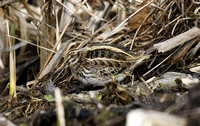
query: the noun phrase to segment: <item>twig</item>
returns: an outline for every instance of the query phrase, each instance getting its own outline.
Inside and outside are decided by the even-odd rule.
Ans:
[[[55,93],[55,100],[56,104],[57,116],[58,126],[66,126],[65,120],[65,116],[64,109],[62,102],[62,98],[61,93],[59,88],[55,88],[54,95]]]
[[[160,52],[162,52],[163,53],[168,51],[188,41],[198,36],[200,36],[200,29],[196,27],[194,27],[189,30],[185,32],[174,37],[163,42],[158,43],[153,45],[153,47],[157,49],[159,53]]]

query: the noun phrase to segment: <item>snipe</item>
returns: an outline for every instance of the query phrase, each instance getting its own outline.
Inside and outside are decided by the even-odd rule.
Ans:
[[[132,70],[145,59],[146,59],[150,56],[144,56],[144,51],[143,51],[138,54],[132,54],[119,47],[112,45],[104,45],[100,44],[102,45],[89,45],[83,48],[69,52],[66,59],[67,65],[71,70],[71,72],[73,76],[74,77],[80,81],[85,84],[102,85],[106,82],[111,81],[113,76],[115,76],[120,75],[115,79],[118,81],[122,81],[126,76],[130,75]]]

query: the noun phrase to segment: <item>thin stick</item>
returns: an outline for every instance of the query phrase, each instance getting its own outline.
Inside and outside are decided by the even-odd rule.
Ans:
[[[56,108],[57,112],[56,110],[57,114],[57,116],[58,126],[66,126],[65,119],[65,115],[64,111],[65,113],[64,108],[62,102],[62,98],[60,89],[59,88],[55,88],[54,92],[55,96]]]
[[[189,30],[174,37],[163,42],[158,43],[153,45],[153,47],[157,49],[159,53],[160,52],[164,53],[166,52],[182,44],[183,44],[188,41],[198,36],[200,36],[200,29],[196,27],[194,27],[190,29]]]

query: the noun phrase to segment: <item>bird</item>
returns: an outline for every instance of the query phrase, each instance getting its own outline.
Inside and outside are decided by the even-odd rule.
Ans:
[[[145,51],[141,51],[136,53],[131,53],[124,48],[117,45],[109,44],[88,44],[88,45],[80,49],[73,50],[68,52],[65,58],[66,64],[66,65],[71,71],[73,77],[78,80],[84,84],[88,85],[103,86],[106,82],[113,81],[113,77],[115,77],[114,79],[118,82],[119,82],[123,81],[126,77],[130,75],[134,68],[143,62],[144,60],[149,58],[149,55],[144,55]]]

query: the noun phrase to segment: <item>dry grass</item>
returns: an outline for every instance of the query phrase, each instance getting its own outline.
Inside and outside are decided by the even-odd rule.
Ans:
[[[45,87],[45,83],[60,87],[64,94],[82,91],[82,85],[73,85],[68,83],[71,78],[70,74],[67,69],[57,75],[49,82],[48,74],[64,64],[63,57],[66,57],[67,52],[72,50],[81,48],[89,44],[94,44],[98,43],[107,44],[115,44],[124,47],[132,52],[136,52],[143,49],[147,54],[151,54],[151,58],[140,67],[136,68],[136,76],[135,80],[142,81],[146,84],[146,80],[155,77],[159,77],[168,71],[172,71],[190,73],[190,68],[199,66],[200,56],[199,36],[200,16],[200,10],[199,3],[192,0],[154,0],[150,1],[146,0],[142,2],[138,0],[130,2],[132,0],[116,0],[115,2],[107,0],[103,1],[99,0],[65,0],[61,2],[57,0],[52,0],[42,3],[38,0],[27,3],[26,1],[12,0],[0,2],[0,34],[0,88],[1,96],[0,101],[3,101],[0,106],[0,110],[4,115],[9,112],[12,114],[14,109],[18,111],[19,116],[6,116],[11,120],[16,122],[25,116],[33,116],[37,110],[42,108],[47,111],[48,107],[53,108],[43,96],[46,90],[52,90]],[[128,112],[126,109],[123,114],[119,112],[117,115],[110,115],[98,108],[99,115],[104,114],[109,117],[108,119],[101,119],[108,122],[103,124],[112,124],[114,121],[110,118],[114,117],[120,117]],[[9,91],[8,84],[15,84],[16,81],[17,98],[11,100],[7,97]],[[116,89],[112,90],[118,99],[113,104],[118,104],[118,102],[124,102],[121,97],[126,97],[130,95],[125,92],[120,90],[124,96],[119,96],[119,88],[115,87]],[[140,102],[147,103],[154,103],[149,97],[137,97]],[[99,117],[90,120],[88,122],[92,120],[94,124],[101,122]],[[97,107],[100,103],[93,99],[93,106]],[[8,105],[13,110],[7,110]],[[74,84],[76,80],[71,79]],[[164,111],[167,107],[160,109]],[[103,94],[106,98],[103,99],[107,99],[107,95]],[[123,116],[122,122],[126,119]],[[10,28],[12,34],[8,32]],[[112,103],[106,103],[107,106]],[[94,89],[92,86],[88,88]],[[25,101],[26,104],[21,103]],[[178,111],[176,108],[174,112]],[[104,108],[108,109],[105,105]],[[196,31],[191,30],[196,29]]]

